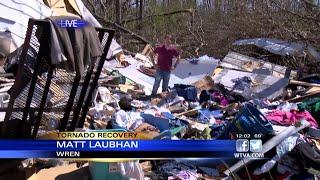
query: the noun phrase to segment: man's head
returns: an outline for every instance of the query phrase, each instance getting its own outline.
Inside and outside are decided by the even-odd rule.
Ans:
[[[172,36],[170,35],[165,35],[164,38],[164,44],[167,46],[169,46],[171,43]]]

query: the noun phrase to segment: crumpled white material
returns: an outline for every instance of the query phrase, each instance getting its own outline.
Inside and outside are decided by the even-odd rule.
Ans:
[[[289,112],[292,110],[297,110],[298,108],[297,104],[295,103],[293,103],[285,102],[281,104],[276,108],[279,110]]]
[[[118,171],[121,175],[130,179],[141,180],[145,179],[144,178],[144,173],[141,166],[140,167],[139,161],[130,161],[126,162],[115,162],[109,163],[109,170],[111,166],[113,169]]]
[[[141,117],[139,112],[126,112],[123,110],[119,110],[119,111],[115,113],[115,120],[114,122],[117,126],[128,129],[129,130],[133,130],[140,126],[144,121],[142,117]]]
[[[299,138],[300,136],[299,134],[295,134],[295,135],[290,136],[283,140],[276,148],[277,154],[270,160],[265,163],[261,168],[257,168],[254,172],[253,174],[255,175],[259,175],[267,172],[271,170],[277,162],[278,161],[288,152],[292,150],[299,142]]]

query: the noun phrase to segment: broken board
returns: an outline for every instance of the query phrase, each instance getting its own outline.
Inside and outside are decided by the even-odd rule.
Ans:
[[[265,68],[271,71],[271,75],[278,77],[284,77],[287,68],[283,66],[278,65],[268,62],[251,57],[234,52],[230,51],[224,58],[220,64],[221,67],[232,69],[240,70],[249,72],[253,72],[255,70]],[[291,71],[290,77],[292,78],[296,77],[297,73],[295,71]]]

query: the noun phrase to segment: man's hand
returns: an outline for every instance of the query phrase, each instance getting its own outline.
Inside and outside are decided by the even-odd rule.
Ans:
[[[175,64],[171,69],[172,71],[176,69],[177,65]]]
[[[177,58],[176,61],[171,69],[172,70],[176,69],[176,68],[179,63],[181,58],[180,57],[180,56],[175,57]]]

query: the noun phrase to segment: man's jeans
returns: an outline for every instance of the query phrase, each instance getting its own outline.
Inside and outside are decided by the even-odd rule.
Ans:
[[[150,95],[156,95],[159,87],[160,85],[161,80],[163,80],[162,85],[162,92],[165,91],[167,91],[170,77],[170,71],[165,71],[158,69],[157,68],[155,75],[155,81],[153,87],[152,94]]]

